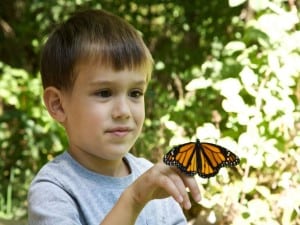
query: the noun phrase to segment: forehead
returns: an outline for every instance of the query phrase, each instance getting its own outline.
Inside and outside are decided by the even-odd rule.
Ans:
[[[76,78],[75,83],[77,81],[81,83],[83,82],[89,84],[109,83],[116,82],[114,83],[128,81],[145,85],[147,85],[147,75],[146,71],[141,68],[132,68],[130,69],[126,68],[117,70],[110,66],[100,62],[88,61],[83,62],[79,63],[76,67]]]

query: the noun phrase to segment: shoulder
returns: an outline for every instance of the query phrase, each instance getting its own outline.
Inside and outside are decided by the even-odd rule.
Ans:
[[[55,158],[44,165],[36,175],[31,184],[29,190],[29,195],[34,192],[35,193],[42,192],[45,188],[49,191],[63,190],[66,194],[71,193],[73,188],[78,182],[80,179],[82,184],[86,180],[80,178],[85,177],[85,170],[70,156],[68,152],[65,152]]]
[[[77,211],[77,207],[72,197],[67,190],[65,181],[68,181],[67,177],[71,174],[70,163],[67,155],[64,153],[57,157],[53,160],[44,165],[38,173],[32,182],[28,192],[28,212],[29,224],[46,224],[45,221],[47,221],[47,224],[58,224],[62,223],[67,224],[78,224],[79,220],[76,213]],[[58,212],[63,212],[66,216],[62,217]]]
[[[72,170],[70,170],[71,166],[71,162],[68,156],[68,154],[69,153],[65,152],[60,155],[59,155],[51,161],[50,161],[43,166],[37,174],[32,182],[32,184],[39,181],[45,181],[49,179],[53,182],[55,182],[55,180],[59,180],[59,177],[64,175],[61,172],[63,168],[63,171],[65,171],[64,174],[68,173]]]

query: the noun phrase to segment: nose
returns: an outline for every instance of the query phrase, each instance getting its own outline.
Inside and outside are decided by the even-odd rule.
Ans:
[[[117,100],[114,103],[112,111],[112,115],[113,119],[127,119],[129,118],[131,114],[130,107],[130,103],[126,96],[121,96],[115,99]]]

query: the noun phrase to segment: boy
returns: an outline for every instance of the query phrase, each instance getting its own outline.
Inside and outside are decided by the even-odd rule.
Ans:
[[[190,201],[186,191],[186,187],[190,189],[192,196],[196,201],[200,201],[200,194],[195,180],[182,174],[176,169],[160,163],[153,165],[144,159],[135,157],[128,152],[140,134],[145,115],[144,108],[144,95],[152,70],[152,56],[136,30],[130,25],[118,17],[102,10],[88,10],[75,14],[53,32],[46,43],[42,53],[41,64],[41,72],[44,91],[44,101],[50,115],[63,126],[67,133],[69,145],[68,150],[44,166],[33,181],[28,194],[29,210],[29,225],[36,225],[92,225],[105,224],[109,225],[146,224],[158,225],[163,224],[187,224],[179,204],[186,209],[190,208]]]

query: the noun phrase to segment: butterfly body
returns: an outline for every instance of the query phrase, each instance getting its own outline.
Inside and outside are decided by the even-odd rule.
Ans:
[[[178,167],[182,172],[190,176],[197,174],[201,177],[206,178],[212,177],[216,175],[222,167],[230,167],[238,165],[240,161],[238,157],[233,153],[227,149],[221,146],[215,144],[203,142],[203,144],[198,138],[195,142],[191,142],[179,145],[173,148],[164,156],[163,160],[167,165],[174,166]]]

